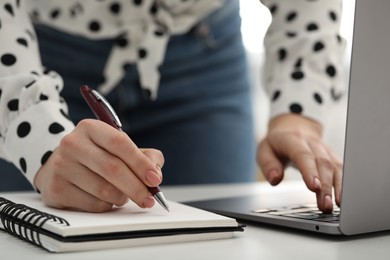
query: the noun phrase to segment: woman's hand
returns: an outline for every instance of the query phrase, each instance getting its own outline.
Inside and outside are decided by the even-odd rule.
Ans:
[[[331,148],[324,143],[321,137],[322,131],[322,127],[316,122],[299,115],[287,114],[275,118],[270,122],[268,132],[266,136],[259,145],[257,158],[262,171],[268,181],[273,185],[279,184],[283,178],[286,165],[291,162],[296,166],[301,173],[306,186],[312,191],[316,193],[318,208],[324,212],[330,212],[333,208],[332,195],[334,190],[336,204],[340,206],[340,197],[342,177],[342,162],[334,153]]]
[[[41,193],[43,201],[49,206],[57,208],[64,208],[92,212],[101,212],[109,210],[115,205],[119,206],[123,205],[130,199],[142,208],[148,208],[154,205],[154,199],[147,189],[147,186],[154,187],[159,185],[162,180],[161,168],[164,163],[164,157],[160,151],[153,149],[139,149],[125,133],[117,130],[107,124],[97,120],[87,119],[80,122],[72,132],[63,138],[59,146],[52,154],[36,175],[34,182],[36,187]]]

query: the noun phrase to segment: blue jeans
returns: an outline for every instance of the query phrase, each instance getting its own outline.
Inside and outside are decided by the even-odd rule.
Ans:
[[[157,101],[151,101],[145,96],[140,87],[135,66],[127,66],[127,75],[107,97],[117,112],[123,124],[123,128],[139,147],[157,148],[163,152],[165,159],[163,170],[163,185],[244,182],[253,181],[255,177],[255,143],[253,130],[252,111],[247,63],[241,37],[240,27],[239,4],[237,0],[227,0],[224,7],[211,14],[186,34],[172,37],[168,45],[165,60],[160,70],[162,76]],[[79,92],[80,85],[86,84],[92,87],[99,85],[103,80],[102,71],[114,40],[89,40],[59,32],[46,27],[38,26],[37,31],[40,43],[42,59],[45,66],[59,72],[64,78],[65,85],[62,95],[70,107],[70,116],[75,123],[86,117],[93,118],[93,114],[86,105]]]

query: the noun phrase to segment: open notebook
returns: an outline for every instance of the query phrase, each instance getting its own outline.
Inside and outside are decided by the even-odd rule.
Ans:
[[[233,231],[243,231],[242,227],[233,219],[174,202],[169,202],[170,208],[170,213],[157,206],[150,209],[142,209],[130,202],[124,206],[105,213],[89,213],[54,209],[44,206],[38,194],[27,192],[22,193],[0,193],[0,228],[15,236],[53,252],[77,251],[145,245],[160,243],[170,243],[227,238],[233,237]]]

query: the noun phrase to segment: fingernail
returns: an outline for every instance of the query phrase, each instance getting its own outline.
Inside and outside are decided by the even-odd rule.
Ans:
[[[146,178],[149,183],[149,184],[154,185],[155,185],[161,182],[161,176],[160,176],[154,171],[148,171],[146,175]]]
[[[273,169],[269,171],[267,175],[268,180],[271,185],[275,185],[277,184],[278,176],[278,172],[274,169]]]
[[[161,180],[162,177],[162,173],[161,168],[159,164],[156,164],[156,168],[155,166],[156,170],[156,172],[159,176]]]
[[[151,196],[147,196],[149,197],[146,197],[142,203],[142,207],[145,208],[151,208],[154,204],[154,198]]]
[[[339,191],[337,194],[336,200],[337,198],[338,206],[340,206],[341,198],[341,194]]]
[[[314,187],[316,190],[320,190],[321,188],[321,183],[318,177],[314,177],[314,182],[313,180],[314,186]]]
[[[325,195],[324,202],[324,206],[326,209],[333,210],[333,206],[332,199],[330,195]]]

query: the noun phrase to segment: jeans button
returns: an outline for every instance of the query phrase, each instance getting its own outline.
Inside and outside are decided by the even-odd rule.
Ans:
[[[209,35],[210,31],[210,29],[208,25],[204,23],[200,23],[202,24],[199,24],[196,31],[196,35],[200,37],[207,37]]]

